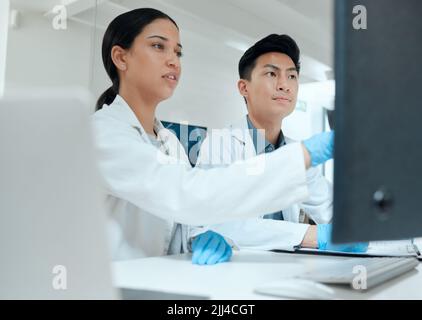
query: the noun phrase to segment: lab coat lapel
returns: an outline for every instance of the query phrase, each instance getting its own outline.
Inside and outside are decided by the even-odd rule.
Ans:
[[[177,138],[170,130],[166,129],[158,119],[155,119],[155,129],[157,133],[157,138],[162,142],[164,146],[168,151],[170,156],[185,164],[190,164],[188,157],[182,145]]]
[[[232,138],[240,142],[239,154],[235,155],[237,160],[241,157],[244,159],[248,159],[256,156],[256,151],[250,134],[246,116],[245,116],[237,122],[231,125],[231,132]]]
[[[182,252],[187,252],[187,244],[188,230],[187,226],[176,223],[171,219],[163,220],[162,221],[163,233],[163,250],[162,254],[168,254],[176,241],[177,247],[181,247]],[[152,143],[148,137],[146,132],[133,111],[121,96],[117,95],[112,105],[108,106],[113,117],[130,125],[139,132],[142,140],[146,143],[152,145]],[[169,130],[165,128],[159,120],[155,118],[154,123],[154,129],[157,134],[157,138],[162,142],[162,147],[160,147],[160,151],[164,153],[168,152],[168,155],[177,159],[182,162],[190,165],[187,157],[184,151],[179,154],[178,150],[181,146],[183,148],[176,138]],[[161,156],[160,152],[157,156]],[[175,254],[179,252],[171,252]]]

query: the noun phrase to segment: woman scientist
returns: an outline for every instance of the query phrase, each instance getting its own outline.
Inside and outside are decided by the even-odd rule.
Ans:
[[[314,136],[306,141],[306,149],[303,143],[294,143],[272,153],[226,167],[207,170],[192,168],[176,136],[163,127],[155,115],[158,104],[172,95],[180,79],[182,47],[177,24],[169,16],[155,9],[141,8],[119,15],[108,26],[103,39],[102,56],[105,69],[112,82],[112,86],[102,94],[97,103],[97,110],[93,117],[100,171],[105,183],[107,194],[106,204],[109,216],[113,259],[126,259],[189,252],[189,225],[201,225],[219,223],[242,218],[257,217],[268,212],[275,212],[305,199],[308,195],[305,172],[308,167],[320,164],[332,157],[333,135],[327,133]],[[192,245],[194,263],[212,264],[229,260],[232,252],[230,245],[218,234],[210,231],[195,238]]]

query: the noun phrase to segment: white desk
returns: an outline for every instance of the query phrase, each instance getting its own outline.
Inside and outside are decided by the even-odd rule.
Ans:
[[[267,252],[259,251],[241,251],[234,252],[231,262],[208,266],[192,265],[191,260],[191,255],[179,255],[140,259],[113,263],[114,284],[119,287],[165,291],[178,293],[204,295],[214,299],[271,299],[273,297],[256,294],[252,291],[256,286],[288,276],[292,276],[302,272],[316,264],[328,264],[345,258],[341,257]],[[332,286],[340,299],[422,299],[422,268],[421,263],[416,269],[365,292],[355,291],[346,286]]]

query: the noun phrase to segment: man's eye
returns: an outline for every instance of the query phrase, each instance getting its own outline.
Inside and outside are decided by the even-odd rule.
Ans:
[[[297,76],[295,75],[291,75],[290,74],[289,79],[297,79]]]
[[[176,53],[179,58],[183,57],[183,53],[180,51],[179,51]]]
[[[266,74],[271,77],[275,77],[276,76],[275,72],[274,72],[270,71],[272,72],[267,72]]]

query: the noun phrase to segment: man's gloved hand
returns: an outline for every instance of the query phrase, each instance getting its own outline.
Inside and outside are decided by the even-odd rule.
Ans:
[[[209,230],[209,231],[199,235],[193,240],[192,247],[193,254],[192,259],[192,263],[195,264],[203,265],[207,264],[208,265],[229,261],[232,255],[232,248],[220,234],[214,232]]]
[[[332,224],[318,224],[317,227],[317,233],[318,249],[323,250],[327,250],[347,252],[355,252],[357,253],[366,252],[369,244],[366,242],[360,243],[338,244],[332,244],[331,242]]]
[[[332,131],[330,132],[325,132],[317,134],[306,140],[302,142],[310,154],[311,160],[311,166],[316,166],[325,162],[328,160],[332,159],[333,155],[334,139],[334,132]]]

